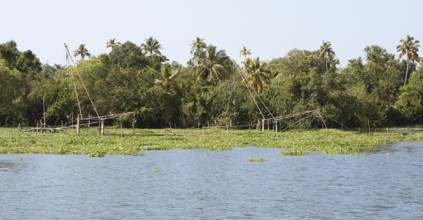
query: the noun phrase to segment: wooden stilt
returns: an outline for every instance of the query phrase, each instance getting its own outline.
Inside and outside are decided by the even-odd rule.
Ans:
[[[100,134],[103,135],[104,135],[104,119],[100,119]]]
[[[132,122],[132,127],[133,135],[135,132],[135,121],[136,123],[135,117]]]
[[[80,116],[78,113],[77,117],[76,128],[76,132],[79,136],[80,132]]]

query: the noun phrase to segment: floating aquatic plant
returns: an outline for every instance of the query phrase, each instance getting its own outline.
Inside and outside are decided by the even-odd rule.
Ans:
[[[184,149],[229,150],[234,147],[254,146],[264,148],[289,148],[307,152],[312,151],[330,154],[362,154],[368,152],[376,152],[378,147],[383,144],[402,141],[423,141],[423,133],[417,133],[406,135],[395,133],[374,133],[370,136],[366,133],[362,133],[330,129],[312,130],[304,131],[294,130],[283,132],[247,130],[225,130],[215,129],[211,130],[197,129],[174,129],[170,132],[164,129],[121,129],[107,128],[104,136],[99,135],[97,128],[82,129],[80,135],[76,135],[73,130],[57,133],[18,132],[16,128],[0,128],[0,138],[1,142],[0,149],[0,154],[21,154],[26,153],[49,154],[84,154],[92,156],[117,155],[134,155],[134,152],[153,150]]]
[[[91,152],[87,155],[90,157],[104,157],[106,153],[107,152],[96,150]]]
[[[263,158],[252,158],[251,157],[247,158],[247,161],[250,162],[265,162],[265,159]]]
[[[282,152],[279,153],[279,155],[284,156],[298,156],[305,155],[309,154],[305,151],[298,149],[289,149],[291,150],[286,150]]]

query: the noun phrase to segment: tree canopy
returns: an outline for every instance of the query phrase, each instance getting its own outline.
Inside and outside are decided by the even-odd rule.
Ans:
[[[328,126],[339,127],[336,121],[350,127],[376,127],[420,124],[423,120],[423,112],[422,69],[419,64],[419,41],[410,36],[406,36],[397,47],[400,59],[380,46],[371,45],[364,48],[362,57],[352,58],[344,68],[340,68],[330,41],[323,41],[322,45],[314,50],[294,49],[276,58],[264,61],[258,57],[251,58],[251,51],[244,47],[240,50],[240,56],[244,59],[239,64],[226,54],[225,50],[205,42],[204,38],[196,37],[187,48],[192,57],[185,65],[169,61],[162,52],[162,46],[156,38],[150,37],[138,45],[130,41],[120,43],[113,37],[104,46],[111,49],[106,53],[92,56],[83,43],[74,51],[73,55],[81,58],[75,66],[67,66],[42,64],[32,50],[20,51],[16,42],[10,41],[0,44],[0,124],[9,126],[18,124],[35,125],[45,116],[49,125],[70,124],[80,111],[86,115],[95,114],[90,104],[90,97],[100,114],[104,115],[112,113],[136,112],[136,127],[199,127],[212,125],[233,126],[254,124],[258,119],[297,113],[315,109],[333,120],[327,121]],[[319,127],[319,122],[309,119],[309,127]],[[128,127],[132,120],[121,119]],[[81,103],[82,109],[78,109],[77,101]],[[285,122],[280,126],[288,126],[289,122]],[[85,95],[85,88],[91,97]],[[76,91],[80,91],[77,97]]]

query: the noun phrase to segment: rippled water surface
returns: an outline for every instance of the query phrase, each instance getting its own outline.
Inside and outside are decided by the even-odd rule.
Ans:
[[[92,158],[82,155],[0,155],[0,219],[423,219],[423,142],[407,142],[384,147],[380,153],[362,156],[312,154],[305,156],[279,156],[280,149],[236,148],[230,151],[179,150],[159,151],[148,151],[145,156],[138,157],[128,156],[107,156],[103,158]],[[267,159],[262,163],[253,163],[245,161],[249,157],[259,157]]]

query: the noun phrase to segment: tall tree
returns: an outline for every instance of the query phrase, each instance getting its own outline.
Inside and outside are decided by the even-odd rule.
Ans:
[[[421,59],[418,54],[419,49],[420,45],[419,44],[419,40],[415,40],[414,37],[410,37],[408,34],[405,39],[401,39],[399,43],[402,43],[397,46],[397,50],[400,54],[399,53],[399,58],[402,58],[405,54],[406,56],[406,63],[407,61],[406,74],[404,80],[404,86],[406,85],[408,76],[409,69],[409,65],[410,61],[414,63],[415,61],[420,62]]]
[[[78,48],[79,49],[75,50],[73,56],[75,57],[80,56],[83,61],[87,55],[88,58],[89,57],[91,57],[91,55],[85,46],[85,44],[81,44]]]
[[[328,64],[330,60],[334,58],[335,53],[332,48],[331,45],[331,44],[328,40],[327,42],[323,41],[323,43],[320,47],[319,52],[319,56],[320,58],[325,60],[326,70],[327,72],[328,68]]]
[[[120,44],[120,42],[116,42],[116,38],[112,38],[114,39],[110,39],[106,44],[106,47],[109,48],[113,49],[112,50],[119,46]]]
[[[240,56],[245,58],[249,55],[251,55],[251,51],[249,50],[244,46],[240,52]]]
[[[197,64],[194,68],[194,73],[195,77],[200,79],[207,80],[214,83],[218,81],[228,79],[232,73],[232,66],[233,68],[232,62],[224,50],[217,50],[216,46],[211,45],[207,47],[204,57],[200,57]]]
[[[192,42],[191,47],[191,53],[192,55],[195,51],[205,49],[207,46],[204,40],[204,39],[198,37]]]
[[[262,91],[264,85],[270,83],[270,70],[267,69],[266,65],[267,64],[260,61],[259,58],[254,59],[246,58],[243,62],[243,66],[240,73],[244,75],[243,79],[247,81],[247,83],[259,93]]]
[[[398,108],[401,112],[409,121],[413,123],[420,124],[423,122],[423,68],[418,68],[420,69],[416,71],[410,76],[409,83],[400,90],[402,90],[401,94],[397,103],[396,103]]]
[[[141,48],[143,49],[146,54],[151,54],[149,55],[156,54],[161,55],[160,49],[162,49],[161,45],[155,38],[151,37],[148,38],[144,41],[146,42],[141,44]]]
[[[155,84],[161,87],[169,94],[173,94],[176,88],[175,84],[171,81],[178,75],[179,71],[180,70],[173,70],[171,66],[166,64],[165,64],[161,66],[160,77],[160,79],[155,79]]]

